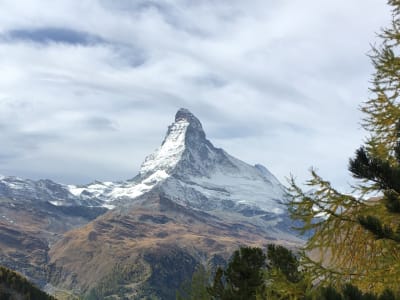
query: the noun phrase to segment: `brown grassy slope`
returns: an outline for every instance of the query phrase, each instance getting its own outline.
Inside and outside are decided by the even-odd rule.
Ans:
[[[48,251],[51,245],[56,241],[61,238],[63,233],[73,228],[81,226],[87,223],[96,216],[90,215],[91,211],[80,210],[70,207],[65,208],[54,206],[46,202],[18,199],[0,198],[0,264],[22,273],[39,286],[46,284],[46,267],[48,260]]]
[[[119,280],[126,290],[125,295],[130,294],[134,299],[135,295],[143,294],[143,290],[153,291],[163,299],[172,299],[175,290],[183,280],[189,277],[198,263],[205,263],[214,257],[227,259],[231,253],[241,245],[262,246],[272,242],[277,243],[282,241],[272,241],[268,239],[266,234],[251,224],[238,224],[217,218],[204,213],[185,208],[157,194],[153,194],[137,206],[109,212],[83,227],[69,232],[57,243],[50,249],[51,267],[51,280],[56,285],[83,294],[98,286],[103,281],[112,281],[112,276],[118,276],[115,269],[122,270],[125,266],[126,280]]]

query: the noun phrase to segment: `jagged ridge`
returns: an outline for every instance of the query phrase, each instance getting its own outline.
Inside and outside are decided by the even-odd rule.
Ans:
[[[157,186],[172,199],[184,205],[202,210],[225,210],[238,211],[249,208],[253,210],[261,209],[270,213],[279,214],[283,213],[285,209],[282,203],[284,196],[284,188],[274,176],[262,165],[251,166],[231,156],[223,150],[215,147],[207,138],[201,123],[189,110],[181,108],[176,114],[175,120],[168,128],[167,133],[160,147],[153,153],[146,157],[137,176],[132,180],[121,182],[95,182],[85,186],[61,185],[48,180],[37,182],[10,177],[0,178],[0,196],[25,197],[35,195],[40,199],[59,206],[77,205],[88,206],[102,206],[110,209],[120,205],[128,205],[133,202],[135,198],[151,190]]]

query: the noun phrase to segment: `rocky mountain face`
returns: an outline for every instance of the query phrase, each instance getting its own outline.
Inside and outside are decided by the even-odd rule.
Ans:
[[[161,299],[174,299],[176,289],[183,280],[189,278],[198,264],[217,264],[224,261],[240,244],[263,246],[271,242],[295,246],[302,242],[292,232],[284,203],[285,199],[285,189],[266,168],[260,165],[251,166],[231,156],[223,150],[215,147],[207,140],[200,121],[186,109],[179,109],[160,147],[145,159],[137,176],[132,179],[121,182],[96,182],[83,186],[61,185],[48,180],[34,181],[0,176],[0,262],[27,275],[41,284],[47,283],[53,290],[59,288],[93,299],[126,299],[147,299],[154,297]]]

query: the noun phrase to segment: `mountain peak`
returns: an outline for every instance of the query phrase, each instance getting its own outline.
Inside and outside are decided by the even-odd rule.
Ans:
[[[180,108],[177,112],[175,116],[175,122],[178,122],[184,120],[188,122],[191,127],[203,131],[201,123],[198,118],[187,109],[185,108]]]
[[[180,108],[177,112],[175,116],[175,121],[179,121],[180,119],[184,119],[189,120],[193,118],[196,118],[188,109],[184,108]]]
[[[163,175],[159,179],[161,180],[168,176],[169,174],[175,167],[181,158],[186,148],[187,140],[187,135],[192,134],[195,136],[205,136],[200,122],[188,109],[182,108],[177,111],[175,117],[175,121],[169,126],[165,137],[160,147],[153,153],[147,157],[141,167],[140,174],[146,178],[149,174],[159,174],[156,176]]]
[[[192,163],[195,157],[201,157],[205,158],[210,149],[215,149],[210,142],[206,140],[205,134],[201,123],[198,118],[191,113],[187,108],[180,108],[175,115],[175,121],[169,126],[165,137],[160,147],[153,153],[147,156],[139,171],[142,178],[150,178],[157,177],[156,181],[165,180],[179,164],[184,164],[184,170],[191,169],[195,172],[197,172],[198,163],[194,169]],[[180,162],[183,160],[187,162]]]

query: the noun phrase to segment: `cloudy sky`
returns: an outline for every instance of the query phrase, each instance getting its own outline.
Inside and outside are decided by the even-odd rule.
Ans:
[[[214,145],[251,164],[262,163],[282,181],[292,172],[301,182],[308,177],[308,169],[313,165],[327,179],[343,188],[350,179],[346,167],[348,159],[362,142],[365,135],[361,128],[359,107],[369,96],[368,88],[373,70],[367,56],[371,44],[378,42],[375,34],[390,21],[389,9],[382,0],[338,0],[332,1],[310,0],[219,0],[160,0],[156,1],[126,0],[30,0],[24,1],[0,0],[0,174],[34,178],[47,178],[66,183],[86,183],[96,180],[119,180],[134,177],[144,158],[160,144],[179,107],[188,108],[201,120],[207,135]]]

